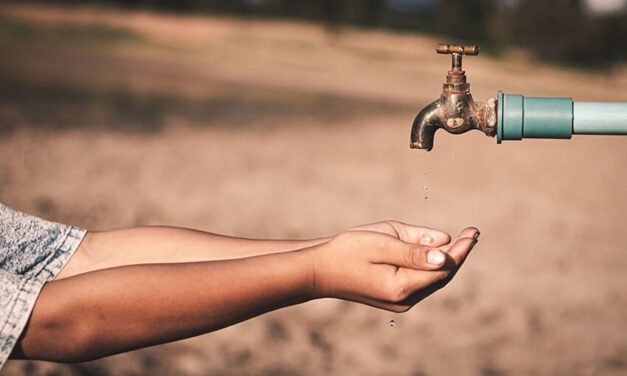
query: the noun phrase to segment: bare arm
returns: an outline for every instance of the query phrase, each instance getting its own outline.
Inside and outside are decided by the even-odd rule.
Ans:
[[[231,237],[190,229],[160,226],[153,226],[94,232],[90,231],[75,254],[57,277],[61,279],[86,272],[121,266],[143,264],[196,262],[235,259],[296,250],[320,244],[331,238],[325,238],[306,240],[262,240]]]
[[[50,283],[44,287],[20,344],[20,350],[14,354],[22,357],[57,361],[83,361],[134,349],[198,335],[224,327],[277,308],[306,301],[312,297],[312,271],[310,262],[304,253],[295,252],[240,260],[193,263],[127,266],[83,274]]]
[[[51,282],[44,287],[25,331],[14,352],[13,357],[59,361],[84,361],[133,349],[190,337],[222,328],[278,308],[322,297],[332,297],[350,300],[397,312],[406,311],[419,301],[440,288],[451,279],[475,243],[478,232],[474,228],[465,229],[454,243],[448,244],[448,235],[428,229],[432,241],[429,247],[416,242],[426,229],[397,225],[396,235],[387,235],[388,229],[360,229],[342,234],[329,241],[301,250],[233,260],[170,264],[132,265],[90,272]]]

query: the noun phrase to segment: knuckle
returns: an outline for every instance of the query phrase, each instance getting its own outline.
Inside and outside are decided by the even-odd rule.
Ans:
[[[405,264],[409,266],[421,266],[424,262],[424,260],[423,249],[419,247],[413,247],[408,249],[405,253],[404,258]]]
[[[404,265],[411,266],[415,265],[415,263],[414,259],[415,259],[414,253],[415,253],[413,249],[410,248],[406,250],[403,255],[403,259]]]
[[[396,235],[397,236],[403,238],[405,233],[405,227],[403,223],[397,220],[388,220],[383,223],[387,224]]]
[[[401,222],[397,220],[386,220],[385,222],[388,224],[393,226],[397,226],[401,225]]]

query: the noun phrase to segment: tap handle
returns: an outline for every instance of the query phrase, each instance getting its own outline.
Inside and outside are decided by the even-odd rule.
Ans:
[[[452,54],[452,71],[462,71],[462,55],[468,55],[473,56],[479,54],[479,46],[475,45],[468,46],[456,45],[443,44],[439,44],[436,48],[436,52],[439,54]]]

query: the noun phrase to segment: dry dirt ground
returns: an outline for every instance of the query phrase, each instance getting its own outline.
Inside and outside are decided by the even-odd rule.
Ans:
[[[449,60],[432,52],[436,40],[427,37],[348,29],[333,33],[318,26],[290,22],[225,19],[88,8],[57,8],[2,4],[0,12],[0,201],[23,211],[93,229],[156,224],[186,226],[240,236],[306,238],[336,233],[353,225],[390,218],[438,227],[453,232],[472,224],[482,229],[482,241],[453,283],[406,314],[397,315],[341,301],[318,301],[272,313],[210,335],[78,365],[9,361],[3,375],[321,375],[627,375],[627,137],[576,137],[570,141],[531,140],[501,144],[478,133],[456,136],[437,134],[435,151],[428,153],[408,149],[409,127],[417,110],[438,96]],[[627,101],[627,68],[594,73],[542,65],[518,53],[498,59],[482,56],[464,59],[474,96],[485,101],[499,89],[531,95],[573,96],[576,100]]]

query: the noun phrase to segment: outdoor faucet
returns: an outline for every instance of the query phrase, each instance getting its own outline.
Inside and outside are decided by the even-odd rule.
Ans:
[[[473,101],[470,91],[470,86],[462,69],[462,55],[479,55],[479,46],[466,46],[441,44],[435,49],[438,54],[451,54],[452,66],[447,75],[440,98],[428,105],[419,112],[412,125],[410,147],[429,151],[433,148],[434,134],[441,128],[452,134],[461,134],[476,128],[491,137],[496,136],[499,144],[504,140],[521,140],[525,138],[539,138],[570,139],[573,134],[604,135],[627,135],[627,102],[575,102],[570,98],[525,97],[519,94],[505,94],[499,90],[496,99],[492,98],[485,103]]]
[[[437,130],[441,128],[452,134],[461,134],[476,128],[489,136],[494,136],[497,130],[496,105],[496,100],[492,98],[487,103],[475,102],[470,92],[470,86],[467,82],[465,72],[462,68],[462,56],[467,55],[471,56],[479,54],[479,46],[466,46],[441,44],[436,47],[437,54],[451,54],[452,66],[447,75],[440,98],[430,104],[421,110],[416,117],[412,126],[410,147],[430,151],[433,147],[434,135]]]

